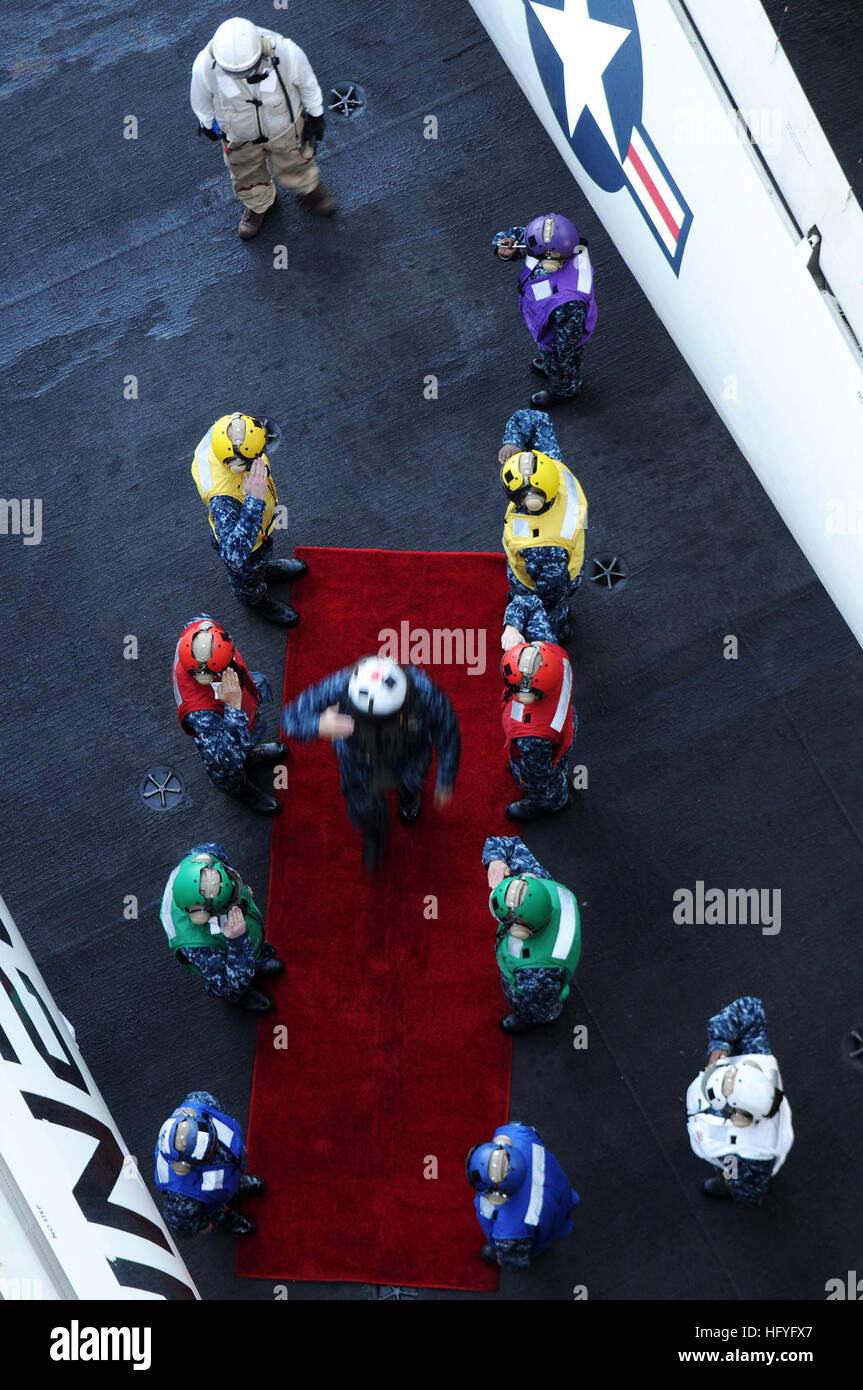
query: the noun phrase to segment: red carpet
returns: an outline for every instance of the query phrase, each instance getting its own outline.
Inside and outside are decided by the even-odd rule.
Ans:
[[[504,806],[513,794],[498,716],[500,629],[506,586],[503,556],[304,548],[296,551],[311,567],[292,594],[303,623],[289,634],[285,697],[381,646],[381,629],[461,629],[485,636],[485,674],[468,674],[467,665],[420,662],[454,702],[462,733],[462,762],[453,802],[442,812],[432,806],[433,770],[427,782],[420,820],[408,830],[393,817],[388,860],[374,882],[361,869],[361,838],[347,820],[334,753],[326,744],[293,745],[284,814],[274,822],[266,932],[286,961],[287,972],[270,987],[278,1010],[260,1021],[248,1142],[250,1171],[266,1177],[269,1190],[244,1208],[259,1222],[257,1235],[237,1248],[237,1273],[254,1277],[493,1290],[498,1276],[478,1259],[482,1240],[464,1170],[465,1154],[507,1116],[511,1044],[497,1026],[505,1006],[500,990],[481,849],[486,834],[505,832]],[[274,1048],[274,1029],[283,1023],[288,1029],[288,1050]],[[423,916],[427,898],[437,898],[437,920]]]

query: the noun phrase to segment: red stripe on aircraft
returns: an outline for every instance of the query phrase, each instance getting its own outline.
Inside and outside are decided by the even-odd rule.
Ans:
[[[675,220],[650,176],[631,143],[629,147],[627,156],[633,165],[672,236],[677,241],[681,229]]]

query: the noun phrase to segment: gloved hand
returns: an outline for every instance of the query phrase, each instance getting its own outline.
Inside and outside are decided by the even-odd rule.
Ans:
[[[323,113],[316,116],[310,115],[307,111],[304,114],[304,126],[303,135],[304,141],[316,140],[319,142],[323,139],[325,128],[325,119]]]
[[[202,134],[212,141],[218,141],[222,138],[222,134],[218,126],[218,122],[214,120],[212,128],[209,128],[199,123],[197,134]]]

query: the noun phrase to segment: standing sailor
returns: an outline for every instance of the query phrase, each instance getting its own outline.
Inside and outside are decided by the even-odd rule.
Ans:
[[[586,241],[581,239],[575,224],[557,213],[533,218],[527,227],[515,226],[494,236],[492,244],[498,258],[525,260],[519,278],[520,309],[526,324],[541,352],[531,363],[532,369],[547,379],[547,388],[531,395],[531,406],[544,410],[575,397],[581,389],[583,352],[594,331],[597,319],[593,272]]]
[[[498,460],[501,467],[500,480],[509,502],[505,517],[503,546],[506,553],[510,599],[504,617],[503,646],[508,646],[509,629],[526,634],[528,615],[538,597],[543,604],[555,641],[562,644],[568,640],[570,631],[569,603],[582,581],[588,503],[577,479],[564,465],[550,418],[540,410],[518,410],[512,415],[506,425]]]
[[[161,1126],[155,1150],[155,1184],[164,1194],[164,1216],[167,1227],[176,1238],[187,1238],[206,1233],[216,1224],[231,1234],[246,1237],[255,1233],[256,1224],[236,1209],[239,1197],[257,1195],[265,1186],[263,1178],[245,1174],[246,1152],[239,1123],[227,1114],[213,1095],[205,1091],[193,1091]]]
[[[221,23],[207,46],[195,57],[189,99],[203,135],[223,142],[223,152],[235,194],[246,206],[239,225],[239,236],[245,241],[255,237],[276,199],[275,180],[293,192],[315,215],[330,216],[336,209],[336,199],[322,181],[314,150],[324,133],[323,96],[306,54],[291,40],[236,16]]]
[[[278,496],[265,451],[269,436],[267,420],[237,412],[220,417],[197,444],[191,470],[199,495],[207,507],[213,542],[226,566],[230,588],[238,599],[271,621],[290,628],[300,621],[294,609],[276,602],[269,594],[267,581],[294,580],[306,572],[306,562],[290,558],[274,560],[272,536]]]
[[[511,772],[521,789],[521,798],[506,807],[506,816],[513,821],[533,820],[566,807],[570,799],[570,752],[577,728],[577,716],[571,702],[573,670],[563,649],[551,643],[533,642],[513,645],[502,657],[501,670],[504,681],[501,714]]]
[[[580,1199],[554,1155],[545,1147],[537,1131],[532,1127],[516,1121],[498,1127],[492,1140],[474,1147],[466,1157],[467,1176],[476,1193],[475,1204],[477,1218],[487,1241],[481,1251],[482,1258],[488,1263],[510,1268],[525,1269],[555,1242],[569,1234],[572,1228],[574,1210]]]
[[[522,1033],[559,1018],[581,955],[581,926],[577,900],[569,888],[554,881],[519,837],[492,836],[485,841],[482,858],[488,872],[490,910],[497,923],[496,952],[503,992],[511,1011],[499,1022],[503,1032]]]
[[[277,799],[255,786],[246,775],[246,765],[278,761],[286,752],[280,744],[263,742],[264,722],[257,713],[260,703],[273,700],[270,685],[265,674],[250,671],[226,630],[204,613],[186,624],[179,638],[173,660],[173,690],[178,720],[183,731],[195,739],[210,783],[253,809],[268,814],[278,814],[283,809]]]
[[[228,862],[226,849],[217,842],[204,842],[191,850],[172,872],[163,893],[161,919],[171,950],[182,965],[203,979],[206,993],[255,1012],[270,1012],[274,1007],[273,1001],[253,985],[257,979],[281,974],[285,968],[273,945],[266,940],[264,918],[249,888]]]
[[[704,1196],[729,1199],[751,1205],[762,1205],[771,1178],[780,1170],[794,1141],[790,1104],[783,1094],[780,1071],[771,1047],[762,1000],[751,995],[737,998],[709,1020],[707,1028],[707,1064],[690,1085],[686,1095],[687,1126],[693,1151],[721,1171],[701,1185]]]

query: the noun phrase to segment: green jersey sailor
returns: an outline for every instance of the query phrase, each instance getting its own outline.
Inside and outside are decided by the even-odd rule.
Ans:
[[[255,1012],[271,1012],[274,1001],[253,985],[257,979],[278,975],[285,969],[273,945],[266,940],[264,918],[249,887],[229,864],[226,849],[216,842],[205,842],[193,848],[173,871],[164,890],[160,918],[176,960],[202,978],[207,993]]]
[[[482,853],[491,892],[489,906],[497,925],[495,948],[503,992],[511,1011],[501,1021],[501,1028],[508,1033],[520,1033],[557,1019],[562,1011],[581,954],[581,930],[578,903],[570,889],[552,879],[519,837],[488,837]]]

